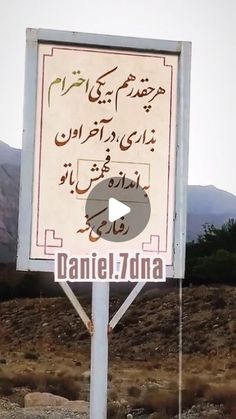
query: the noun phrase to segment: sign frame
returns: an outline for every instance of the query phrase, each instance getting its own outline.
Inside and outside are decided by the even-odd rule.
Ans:
[[[134,52],[144,52],[172,54],[178,54],[177,111],[176,130],[176,155],[174,221],[173,256],[173,266],[167,266],[166,277],[171,278],[184,278],[185,261],[187,203],[188,155],[189,132],[190,86],[191,48],[191,42],[170,41],[151,39],[83,33],[56,30],[38,29],[27,29],[27,35],[25,73],[23,144],[21,160],[21,169],[20,192],[18,230],[17,269],[23,271],[37,271],[54,272],[54,260],[30,259],[31,236],[34,171],[34,155],[36,120],[37,76],[38,62],[38,45],[46,43],[64,45],[86,46],[92,48],[130,50]]]

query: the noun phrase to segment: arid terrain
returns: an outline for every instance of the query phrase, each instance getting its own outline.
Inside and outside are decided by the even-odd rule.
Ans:
[[[89,360],[90,338],[84,326],[66,298],[16,299],[0,303],[1,332],[0,342],[0,418],[17,417],[8,415],[18,406],[23,407],[24,395],[32,391],[45,391],[66,397],[71,400],[89,400]],[[109,403],[108,418],[125,418],[129,412],[134,417],[158,419],[173,418],[178,414],[179,350],[179,289],[155,290],[144,291],[131,307],[110,336]],[[236,417],[236,309],[235,305],[236,289],[228,286],[214,287],[201,286],[183,289],[183,318],[182,331],[183,335],[182,350],[183,357],[182,398],[183,418],[207,418],[211,419]],[[123,297],[111,297],[111,315],[121,305]],[[80,300],[89,314],[90,310],[88,299],[84,297]]]

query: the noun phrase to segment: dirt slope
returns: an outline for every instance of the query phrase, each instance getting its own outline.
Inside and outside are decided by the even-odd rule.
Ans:
[[[25,299],[6,302],[0,304],[1,331],[0,340],[0,351],[6,351],[15,347],[19,350],[34,348],[39,352],[49,351],[53,349],[76,351],[84,349],[89,345],[90,339],[82,323],[66,298],[54,298],[49,299]],[[154,354],[166,356],[170,354],[177,354],[179,349],[179,293],[177,289],[172,291],[151,290],[141,295],[132,306],[115,329],[111,337],[111,355],[121,356],[125,359],[134,359],[141,358],[145,360],[153,359]],[[232,287],[209,288],[202,286],[197,288],[184,288],[183,293],[183,354],[213,354],[217,352],[232,353],[236,348],[235,334],[236,304],[236,289]],[[111,316],[121,304],[123,300],[112,298],[111,303]],[[84,297],[82,303],[89,313],[91,308]]]
[[[0,397],[7,396],[8,400],[22,406],[24,395],[30,391],[47,391],[67,397],[72,397],[89,400],[89,377],[90,337],[71,305],[65,298],[18,300],[0,303],[1,330],[0,339]],[[109,400],[116,405],[123,399],[125,412],[137,413],[135,417],[149,418],[149,413],[156,412],[158,418],[176,418],[178,408],[179,355],[179,289],[167,290],[152,290],[144,292],[135,302],[110,336]],[[192,419],[201,418],[235,418],[236,401],[236,353],[236,288],[226,286],[218,288],[201,286],[197,288],[187,288],[183,290],[182,318],[183,388],[184,414],[183,418]],[[121,297],[111,298],[110,312],[112,317],[122,302]],[[89,302],[84,298],[80,300],[90,315]],[[122,418],[127,417],[123,415],[110,417]]]

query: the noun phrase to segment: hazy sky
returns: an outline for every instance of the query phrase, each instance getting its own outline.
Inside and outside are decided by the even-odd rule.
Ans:
[[[0,139],[16,147],[21,147],[22,137],[25,37],[25,27],[57,29],[163,39],[192,41],[192,68],[191,101],[189,181],[190,184],[211,184],[236,194],[236,136],[235,132],[236,116],[236,0],[230,0],[83,0],[0,0],[0,47],[1,51],[0,80]]]

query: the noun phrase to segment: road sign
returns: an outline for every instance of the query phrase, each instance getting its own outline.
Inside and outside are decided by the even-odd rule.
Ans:
[[[186,42],[165,41],[45,30],[28,29],[27,34],[23,145],[22,155],[17,266],[18,270],[54,271],[54,256],[63,249],[72,254],[87,254],[95,249],[119,251],[125,247],[127,252],[140,252],[165,256],[168,277],[183,278],[185,261],[186,201],[188,146],[190,67],[191,45]],[[88,317],[67,283],[62,281],[61,286],[92,336],[90,414],[91,419],[106,419],[108,355],[108,330],[112,330],[143,287],[145,282],[138,283],[109,323],[109,282],[93,282],[92,309],[92,321]],[[107,186],[97,197],[96,190],[103,181]],[[99,216],[103,216],[97,225],[92,221]],[[120,215],[123,219],[117,227],[117,219]],[[114,235],[108,240],[104,240],[106,234]]]
[[[86,224],[85,205],[91,191],[102,179],[120,177],[121,203],[123,191],[128,190],[132,201],[133,192],[131,180],[139,184],[150,200],[151,208],[150,219],[145,229],[126,243],[127,251],[155,252],[165,258],[168,277],[183,277],[185,260],[186,196],[188,149],[189,91],[190,43],[163,41],[30,29],[27,33],[24,121],[21,182],[18,250],[17,267],[22,270],[53,271],[55,252],[64,249],[73,254],[80,252],[88,253],[95,249],[110,250],[110,243],[103,239],[106,227],[102,227],[101,238],[94,243],[90,239],[87,231],[81,232]],[[123,246],[122,241],[113,243],[113,249],[118,252]],[[116,186],[114,181],[110,197]]]

